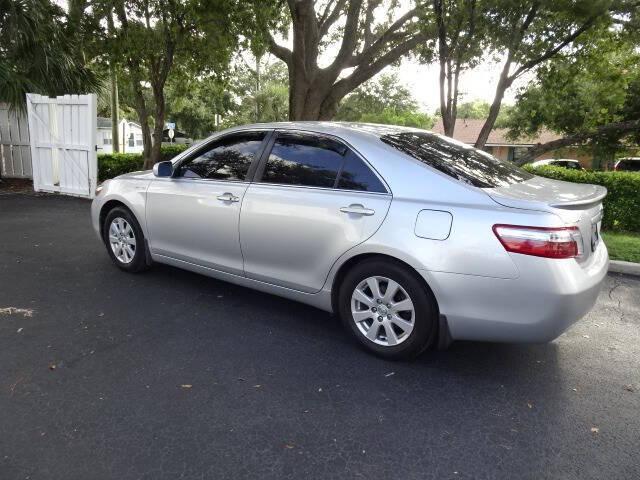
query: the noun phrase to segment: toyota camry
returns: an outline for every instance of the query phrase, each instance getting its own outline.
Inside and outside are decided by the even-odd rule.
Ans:
[[[548,342],[591,310],[608,269],[608,253],[599,235],[606,189],[600,186],[562,182],[535,176],[485,152],[428,131],[403,127],[327,122],[293,122],[243,126],[219,132],[171,160],[157,163],[152,171],[130,173],[102,183],[92,204],[92,224],[114,263],[125,272],[139,272],[159,262],[303,302],[338,315],[352,336],[370,351],[388,358],[410,358],[429,348],[443,347],[453,340],[517,342]]]

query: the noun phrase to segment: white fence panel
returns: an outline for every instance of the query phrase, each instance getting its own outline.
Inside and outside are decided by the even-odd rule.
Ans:
[[[32,178],[32,171],[31,154],[29,144],[29,134],[27,118],[23,113],[11,110],[8,104],[0,103],[0,173],[2,177],[9,178]]]
[[[93,198],[97,181],[96,124],[97,120],[96,95],[68,95],[51,98],[35,94],[27,94],[27,103],[33,172],[34,190],[63,193],[73,195]]]

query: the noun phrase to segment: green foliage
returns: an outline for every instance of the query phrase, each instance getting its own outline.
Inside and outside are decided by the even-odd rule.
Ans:
[[[206,137],[216,130],[215,119],[216,113],[223,116],[233,105],[233,100],[225,82],[215,76],[211,77],[183,79],[177,81],[170,81],[166,86],[167,104],[167,110],[166,119],[176,123],[178,130],[186,133],[189,137],[197,139]]]
[[[509,116],[510,136],[535,135],[543,126],[566,136],[594,130],[598,127],[610,123],[636,119],[640,117],[640,55],[633,44],[624,41],[610,32],[594,32],[584,40],[579,50],[570,54],[559,56],[538,70],[535,82],[518,94],[516,107]],[[594,143],[603,147],[615,148],[620,146],[620,135],[613,134],[605,137],[593,138]]]
[[[230,89],[238,100],[229,105],[224,121],[224,127],[253,123],[284,121],[288,120],[289,100],[288,75],[286,65],[280,61],[264,64],[258,56],[256,60],[256,68],[246,64],[237,68],[230,85]]]
[[[534,168],[529,165],[523,167],[533,174],[554,179],[572,182],[602,185],[607,188],[608,194],[604,201],[604,211],[603,228],[617,231],[640,232],[640,174],[632,172],[612,172],[571,170],[559,167],[545,166]]]
[[[61,7],[47,0],[0,0],[0,101],[7,102],[15,108],[21,109],[25,108],[25,93],[38,93],[47,95],[78,94],[93,90],[99,85],[99,79],[86,67],[82,58],[76,54],[80,44],[76,36],[66,30],[67,16]]]
[[[98,155],[98,178],[100,182],[130,172],[142,170],[144,161],[142,154],[126,153],[116,153],[114,154],[102,154]],[[161,157],[160,161],[165,161],[170,160],[189,147],[185,145],[175,144],[176,145],[165,146],[163,145],[161,149]]]
[[[430,128],[433,124],[433,120],[429,115],[419,112],[417,103],[408,88],[400,84],[396,74],[386,74],[381,76],[376,80],[370,81],[364,84],[347,97],[340,106],[335,118],[336,120],[358,122],[364,122],[410,126],[424,128]]]

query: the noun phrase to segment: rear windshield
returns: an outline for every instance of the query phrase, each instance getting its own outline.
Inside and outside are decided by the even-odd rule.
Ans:
[[[500,160],[485,152],[429,132],[404,132],[395,134],[389,134],[381,137],[382,141],[408,155],[460,181],[482,188],[490,188],[509,185],[522,182],[534,176],[511,163]]]

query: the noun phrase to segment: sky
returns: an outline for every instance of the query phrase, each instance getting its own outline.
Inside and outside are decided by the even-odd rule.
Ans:
[[[430,113],[439,108],[439,68],[438,64],[423,65],[411,60],[404,60],[397,70],[400,81],[409,88],[423,110]],[[461,75],[459,86],[460,97],[459,103],[477,100],[481,100],[491,103],[494,96],[502,65],[493,61],[485,61],[472,70],[465,72]],[[506,92],[503,104],[513,104],[515,100],[515,95],[520,87],[524,86],[529,78],[517,79],[511,88]]]

